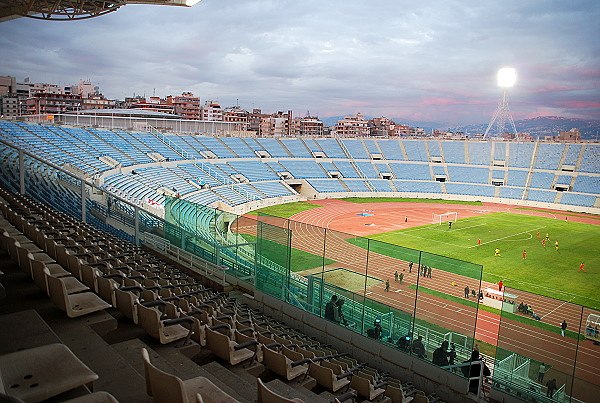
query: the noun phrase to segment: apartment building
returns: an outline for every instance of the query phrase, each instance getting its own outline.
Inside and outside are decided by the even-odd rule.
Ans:
[[[348,116],[343,119],[338,121],[334,128],[335,134],[342,137],[355,137],[368,136],[370,132],[367,121],[366,121],[361,113],[358,113],[354,116]]]
[[[196,97],[190,92],[184,92],[180,95],[176,96],[168,96],[165,102],[172,104],[174,108],[174,113],[184,119],[195,120],[200,120],[200,98]]]

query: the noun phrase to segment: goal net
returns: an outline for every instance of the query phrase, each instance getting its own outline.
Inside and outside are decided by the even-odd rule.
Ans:
[[[445,222],[450,222],[448,221],[456,222],[457,218],[457,212],[449,212],[440,214],[433,213],[432,217],[432,221],[434,224],[437,223],[441,224]]]

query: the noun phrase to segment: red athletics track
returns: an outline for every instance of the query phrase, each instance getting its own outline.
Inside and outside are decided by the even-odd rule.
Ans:
[[[366,251],[345,241],[350,235],[367,236],[372,234],[430,224],[433,213],[457,212],[460,219],[496,212],[507,212],[564,219],[565,213],[548,209],[544,212],[515,209],[519,206],[485,203],[481,206],[452,204],[424,203],[353,203],[340,200],[329,199],[309,201],[322,207],[304,211],[291,217],[292,247],[318,254],[323,251],[323,227],[340,233],[328,231],[326,255],[339,262],[326,269],[342,267],[365,275]],[[575,377],[597,386],[584,388],[577,386],[572,394],[582,401],[593,401],[600,393],[600,381],[597,370],[597,364],[600,360],[600,348],[587,341],[580,342],[577,358],[577,340],[521,323],[501,318],[497,315],[480,310],[475,319],[475,309],[421,292],[417,298],[416,317],[460,333],[470,335],[476,325],[475,337],[479,340],[522,355],[552,365],[546,377],[556,376],[560,386],[564,377],[553,370],[571,376],[576,361]],[[370,252],[368,256],[368,275],[382,279],[382,283],[367,288],[368,297],[413,314],[416,291],[407,287],[419,281],[419,285],[454,296],[463,297],[464,285],[477,290],[481,287],[476,280],[433,268],[432,279],[419,277],[415,272],[408,273],[407,262]],[[519,291],[519,299],[532,305],[545,323],[556,324],[558,333],[558,324],[566,319],[570,329],[577,332],[582,314],[580,307],[566,303],[556,306],[559,301]],[[599,220],[590,219],[583,214],[568,213],[568,220],[596,224],[600,224]],[[393,281],[395,271],[404,268],[404,280],[402,285]],[[358,216],[364,210],[376,211],[373,216]],[[384,279],[390,279],[390,293],[384,290]],[[498,285],[482,282],[481,289]],[[261,217],[261,221],[271,221],[265,217]],[[404,222],[404,216],[408,216],[408,222]],[[454,281],[460,286],[451,286]],[[277,225],[277,219],[273,219],[273,224]]]

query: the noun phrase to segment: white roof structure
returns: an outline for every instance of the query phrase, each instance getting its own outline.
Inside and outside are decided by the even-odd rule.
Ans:
[[[25,17],[49,20],[78,20],[100,16],[116,10],[122,6],[128,4],[139,4],[160,5],[183,6],[191,7],[202,0],[7,0],[0,3],[0,22],[21,17]]]

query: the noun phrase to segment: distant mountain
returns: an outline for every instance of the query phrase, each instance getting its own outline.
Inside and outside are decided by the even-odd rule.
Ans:
[[[532,137],[539,137],[556,135],[560,132],[576,128],[580,130],[583,138],[590,139],[595,139],[600,133],[600,120],[589,120],[574,118],[567,118],[555,116],[542,116],[539,117],[515,121],[515,125],[518,132],[525,132],[530,133]],[[463,131],[471,134],[478,133],[484,133],[487,127],[488,123],[483,124],[472,125],[450,128],[454,131]]]

